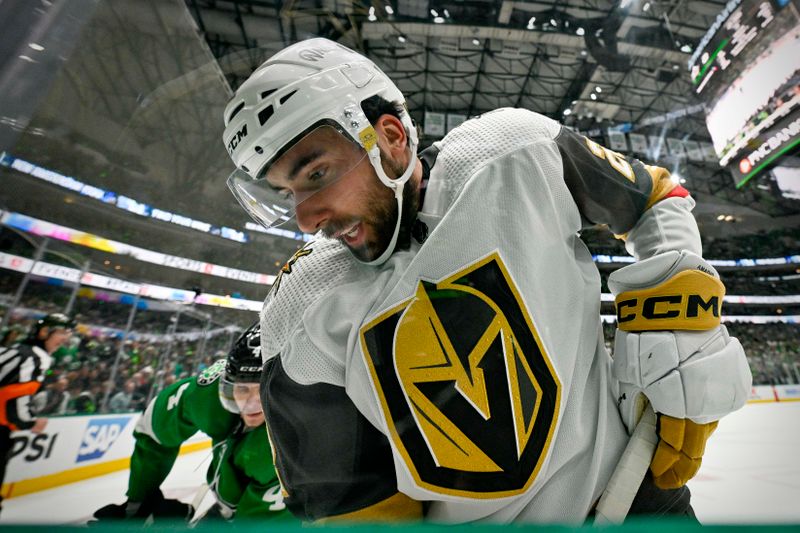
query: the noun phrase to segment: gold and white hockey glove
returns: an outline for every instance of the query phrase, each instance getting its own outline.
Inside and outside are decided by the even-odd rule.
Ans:
[[[659,442],[650,468],[657,486],[664,489],[681,487],[695,475],[700,465],[706,442],[721,417],[742,407],[747,399],[752,379],[744,352],[738,340],[730,336],[719,320],[725,290],[715,269],[697,255],[690,252],[669,251],[615,271],[609,278],[609,287],[614,295],[617,317],[613,372],[619,383],[619,409],[626,426],[632,432],[644,406],[644,395],[658,415]]]

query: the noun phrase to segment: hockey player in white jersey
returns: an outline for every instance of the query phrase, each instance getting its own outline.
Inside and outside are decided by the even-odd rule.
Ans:
[[[289,260],[264,305],[262,399],[288,507],[306,520],[385,520],[579,522],[590,516],[617,463],[646,396],[658,414],[659,445],[630,513],[693,515],[685,483],[697,472],[707,439],[721,417],[745,404],[751,378],[741,346],[719,322],[724,289],[714,269],[703,260],[689,192],[673,183],[667,171],[614,153],[538,114],[518,109],[501,109],[468,121],[418,156],[416,133],[399,90],[370,60],[334,42],[316,38],[290,46],[269,59],[241,86],[226,108],[224,141],[237,168],[227,182],[244,209],[268,228],[295,217],[301,230],[323,235]],[[578,231],[602,223],[623,238],[637,262],[614,273],[609,283],[616,297],[619,326],[613,363],[604,346],[600,317],[600,277]]]

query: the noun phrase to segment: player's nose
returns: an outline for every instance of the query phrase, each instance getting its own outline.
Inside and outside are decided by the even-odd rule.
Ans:
[[[323,227],[325,222],[329,219],[330,214],[319,194],[312,194],[305,198],[298,198],[298,202],[295,207],[295,216],[299,229],[306,233],[314,233]]]
[[[258,389],[249,395],[245,404],[245,410],[248,412],[252,412],[255,410],[261,410],[260,395]]]

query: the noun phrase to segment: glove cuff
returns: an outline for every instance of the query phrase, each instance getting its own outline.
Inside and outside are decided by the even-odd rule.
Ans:
[[[609,277],[609,286],[614,294],[618,327],[625,331],[708,330],[720,325],[721,311],[725,290],[714,269],[700,257],[690,251],[666,253],[618,270]]]

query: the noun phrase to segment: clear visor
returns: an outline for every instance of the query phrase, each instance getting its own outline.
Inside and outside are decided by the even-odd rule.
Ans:
[[[298,206],[320,191],[334,184],[366,160],[367,154],[364,148],[335,126],[325,124],[316,128],[296,141],[289,143],[291,147],[260,171],[258,179],[254,179],[243,170],[237,168],[228,179],[228,186],[238,201],[253,219],[267,228],[276,227],[292,219]]]
[[[262,408],[260,402],[259,387],[259,383],[241,382],[233,382],[224,377],[220,379],[219,388],[219,395],[220,401],[223,407],[230,412],[244,415],[257,414],[262,412]]]

